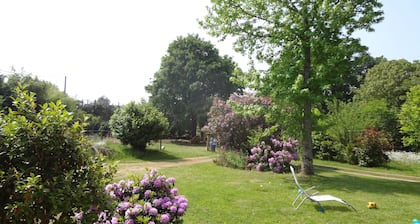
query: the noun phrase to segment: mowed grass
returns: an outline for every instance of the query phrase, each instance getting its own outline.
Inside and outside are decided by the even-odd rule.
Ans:
[[[120,144],[119,142],[109,140],[105,142],[107,147],[112,149],[113,153],[110,159],[113,160],[118,160],[122,162],[139,162],[146,161],[151,162],[156,161],[173,160],[205,156],[215,156],[215,153],[207,150],[205,145],[193,145],[195,146],[171,143],[169,140],[161,142],[163,147],[164,145],[164,149],[160,149],[161,145],[159,142],[154,142],[150,145],[149,145],[145,151],[138,151],[132,150],[130,146]]]
[[[299,210],[295,210],[291,204],[297,193],[291,174],[276,174],[269,172],[262,172],[230,169],[218,166],[212,163],[206,163],[187,166],[166,168],[161,170],[163,174],[177,178],[176,186],[181,194],[185,195],[189,201],[189,208],[184,218],[185,223],[227,223],[231,224],[242,223],[411,223],[413,218],[420,218],[420,183],[414,183],[372,178],[338,173],[331,170],[316,169],[316,175],[309,177],[299,177],[300,183],[305,187],[316,186],[317,191],[321,194],[331,194],[346,200],[356,208],[356,212],[337,202],[323,202],[326,212],[321,213],[317,204],[307,201]],[[377,203],[379,209],[367,209],[368,201],[373,201]]]
[[[317,204],[307,200],[299,210],[295,210],[290,203],[296,198],[297,190],[291,174],[281,174],[233,169],[218,166],[212,162],[198,164],[164,168],[159,170],[164,176],[177,178],[176,186],[181,194],[186,196],[189,201],[189,207],[184,218],[184,224],[219,223],[235,224],[260,223],[411,223],[414,218],[420,219],[420,183],[382,179],[358,175],[357,171],[381,173],[384,177],[395,173],[418,176],[420,169],[420,163],[391,162],[386,168],[362,168],[346,164],[321,161],[314,161],[316,175],[308,177],[298,176],[300,183],[306,188],[313,186],[322,194],[330,194],[341,198],[352,204],[357,210],[356,212],[343,205],[336,202],[323,202],[326,212],[321,213]],[[157,161],[179,159],[199,156],[214,155],[214,153],[206,151],[205,146],[189,146],[165,143],[165,150],[159,150],[159,142],[150,148],[144,155],[127,156],[129,148],[117,144],[111,147],[124,152],[120,163],[127,163],[147,161]],[[137,175],[143,176],[145,170],[137,170],[122,176]],[[378,209],[367,209],[368,201],[373,201],[377,203]],[[357,173],[349,174],[338,172],[339,169],[351,169]],[[334,169],[326,169],[325,166],[334,167]]]
[[[388,163],[383,167],[378,167],[372,168],[355,166],[350,164],[342,163],[331,161],[315,160],[315,164],[328,166],[331,167],[337,167],[355,169],[355,168],[362,171],[376,172],[380,172],[384,175],[391,175],[395,174],[400,175],[408,175],[415,176],[420,178],[420,163],[413,161],[392,161]]]

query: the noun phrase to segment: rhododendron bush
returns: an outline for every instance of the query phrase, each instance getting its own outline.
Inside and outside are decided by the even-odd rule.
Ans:
[[[268,98],[257,97],[250,94],[246,94],[242,95],[232,94],[227,102],[220,99],[215,99],[208,115],[208,123],[202,130],[208,133],[216,139],[218,145],[222,146],[227,150],[237,150],[249,148],[248,142],[248,138],[252,133],[252,132],[268,126],[265,120],[263,113],[257,113],[255,108],[265,108],[269,106],[271,102]]]
[[[168,178],[164,175],[160,175],[156,170],[152,170],[136,181],[130,180],[122,180],[116,183],[108,184],[105,188],[105,194],[113,203],[113,210],[99,212],[97,224],[104,223],[116,224],[117,223],[135,224],[182,223],[182,217],[185,213],[188,207],[188,200],[183,196],[178,194],[178,190],[174,185],[176,180],[172,177]],[[75,213],[75,219],[83,221],[83,212]]]
[[[250,150],[251,152],[248,158],[248,162],[247,169],[255,169],[259,171],[265,171],[270,170],[276,173],[287,172],[291,162],[294,160],[300,160],[296,149],[298,145],[297,141],[290,138],[286,141],[281,141],[275,138],[271,138],[269,143],[263,141],[258,145],[254,147]]]

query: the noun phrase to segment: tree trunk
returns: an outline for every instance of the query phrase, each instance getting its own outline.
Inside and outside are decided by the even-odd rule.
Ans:
[[[313,163],[313,153],[312,132],[312,119],[311,117],[312,113],[311,108],[312,110],[312,105],[309,99],[308,99],[304,101],[303,130],[303,136],[302,143],[303,147],[302,160],[302,171],[304,175],[312,175],[314,174]]]
[[[194,115],[191,119],[191,126],[192,124],[191,129],[191,137],[195,137],[196,136],[197,128],[197,119]]]
[[[312,104],[308,95],[304,102],[303,109],[303,118],[302,143],[303,147],[302,160],[302,171],[304,175],[314,175],[313,162],[313,154],[312,131]],[[311,50],[310,48],[309,37],[304,44],[304,84],[304,88],[309,88],[309,80],[310,76],[311,68]],[[309,95],[311,90],[309,89]]]

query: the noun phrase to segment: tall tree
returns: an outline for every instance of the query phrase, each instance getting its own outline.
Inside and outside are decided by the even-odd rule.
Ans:
[[[398,114],[401,124],[401,130],[400,130],[403,134],[407,134],[403,138],[403,142],[405,146],[413,146],[414,151],[420,151],[420,83],[419,85],[413,86],[407,94],[407,98],[406,102],[402,105],[400,113]]]
[[[210,34],[223,39],[230,35],[236,37],[235,47],[242,52],[252,55],[270,65],[269,72],[262,77],[261,93],[271,96],[273,100],[289,106],[284,108],[294,111],[296,121],[300,126],[303,150],[302,163],[303,174],[314,175],[313,164],[312,139],[313,120],[312,109],[327,97],[332,97],[332,90],[338,85],[342,85],[343,79],[350,69],[352,58],[356,55],[364,52],[366,48],[361,45],[359,40],[352,37],[353,32],[359,29],[373,31],[371,26],[383,19],[380,8],[382,4],[375,0],[340,1],[332,0],[247,0],[212,0],[212,6],[208,8],[208,15],[200,22],[203,27],[209,30]]]
[[[9,106],[11,105],[11,100],[10,97],[12,92],[7,84],[7,79],[5,75],[0,74],[0,110],[4,109]],[[10,102],[8,102],[9,100]]]
[[[369,70],[363,83],[356,96],[359,100],[381,99],[385,99],[388,105],[397,111],[405,101],[406,95],[410,88],[420,83],[420,64],[419,60],[412,63],[404,59],[399,60],[383,61]]]
[[[420,62],[416,61],[411,63],[406,60],[403,59],[399,60],[383,61],[370,69],[369,70],[363,83],[355,96],[355,100],[366,102],[376,99],[384,100],[393,115],[386,123],[386,130],[395,149],[400,150],[407,150],[409,145],[403,143],[404,133],[399,132],[401,125],[397,115],[405,101],[410,88],[416,85],[420,84]]]
[[[382,56],[374,58],[366,52],[359,54],[353,58],[351,67],[349,73],[345,76],[343,76],[344,82],[342,86],[336,86],[332,91],[341,95],[336,96],[344,102],[348,102],[352,100],[355,94],[360,87],[360,86],[364,81],[369,69],[382,62],[388,60]]]
[[[37,76],[33,77],[32,74],[26,74],[22,71],[21,73],[15,73],[8,76],[7,84],[12,91],[17,87],[19,83],[26,85],[28,90],[36,94],[36,101],[38,105],[42,105],[45,103],[55,102],[59,100],[66,105],[66,109],[73,112],[77,111],[77,107],[78,101],[70,97],[66,94],[64,92],[60,91],[58,87],[52,83],[44,80],[40,80]]]
[[[103,135],[107,135],[110,131],[108,123],[112,115],[117,108],[117,106],[112,105],[109,99],[104,96],[102,96],[92,102],[84,104],[78,105],[82,110],[91,115],[90,119],[88,121],[88,126],[85,128],[89,131]]]
[[[154,80],[145,88],[151,95],[149,99],[151,103],[164,113],[170,122],[172,135],[184,135],[186,130],[188,135],[195,136],[197,126],[203,126],[206,121],[206,115],[211,105],[212,98],[216,96],[225,99],[233,92],[238,90],[238,86],[232,84],[229,80],[236,66],[232,59],[226,56],[220,57],[218,51],[210,42],[202,40],[196,35],[189,35],[186,37],[179,37],[168,46],[167,54],[162,58],[160,70],[154,76]]]

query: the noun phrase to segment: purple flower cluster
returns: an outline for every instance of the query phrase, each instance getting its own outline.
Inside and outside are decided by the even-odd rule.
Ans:
[[[115,202],[116,206],[114,211],[99,213],[97,224],[102,223],[116,224],[117,223],[128,223],[132,224],[141,223],[155,224],[162,223],[180,223],[184,214],[188,207],[188,201],[184,196],[178,195],[178,189],[174,187],[175,179],[174,177],[167,178],[163,175],[159,175],[157,171],[153,170],[143,176],[143,178],[137,181],[127,180],[122,180],[116,183],[108,184],[105,188],[105,193]]]
[[[208,124],[202,128],[202,131],[206,132],[213,136],[219,146],[223,147],[226,149],[242,149],[244,142],[248,142],[248,137],[251,133],[251,132],[267,125],[264,112],[268,109],[271,104],[271,102],[269,98],[258,97],[252,94],[242,94],[244,95],[232,94],[227,102],[221,99],[215,98],[208,114]]]
[[[254,168],[258,171],[272,170],[273,172],[278,173],[285,172],[290,164],[292,160],[299,160],[299,157],[296,148],[298,146],[298,142],[290,138],[286,141],[281,141],[275,138],[271,138],[271,144],[266,144],[265,142],[261,142],[258,146],[253,147],[250,151],[251,152],[248,158],[248,162],[247,167],[249,169],[254,169]]]

